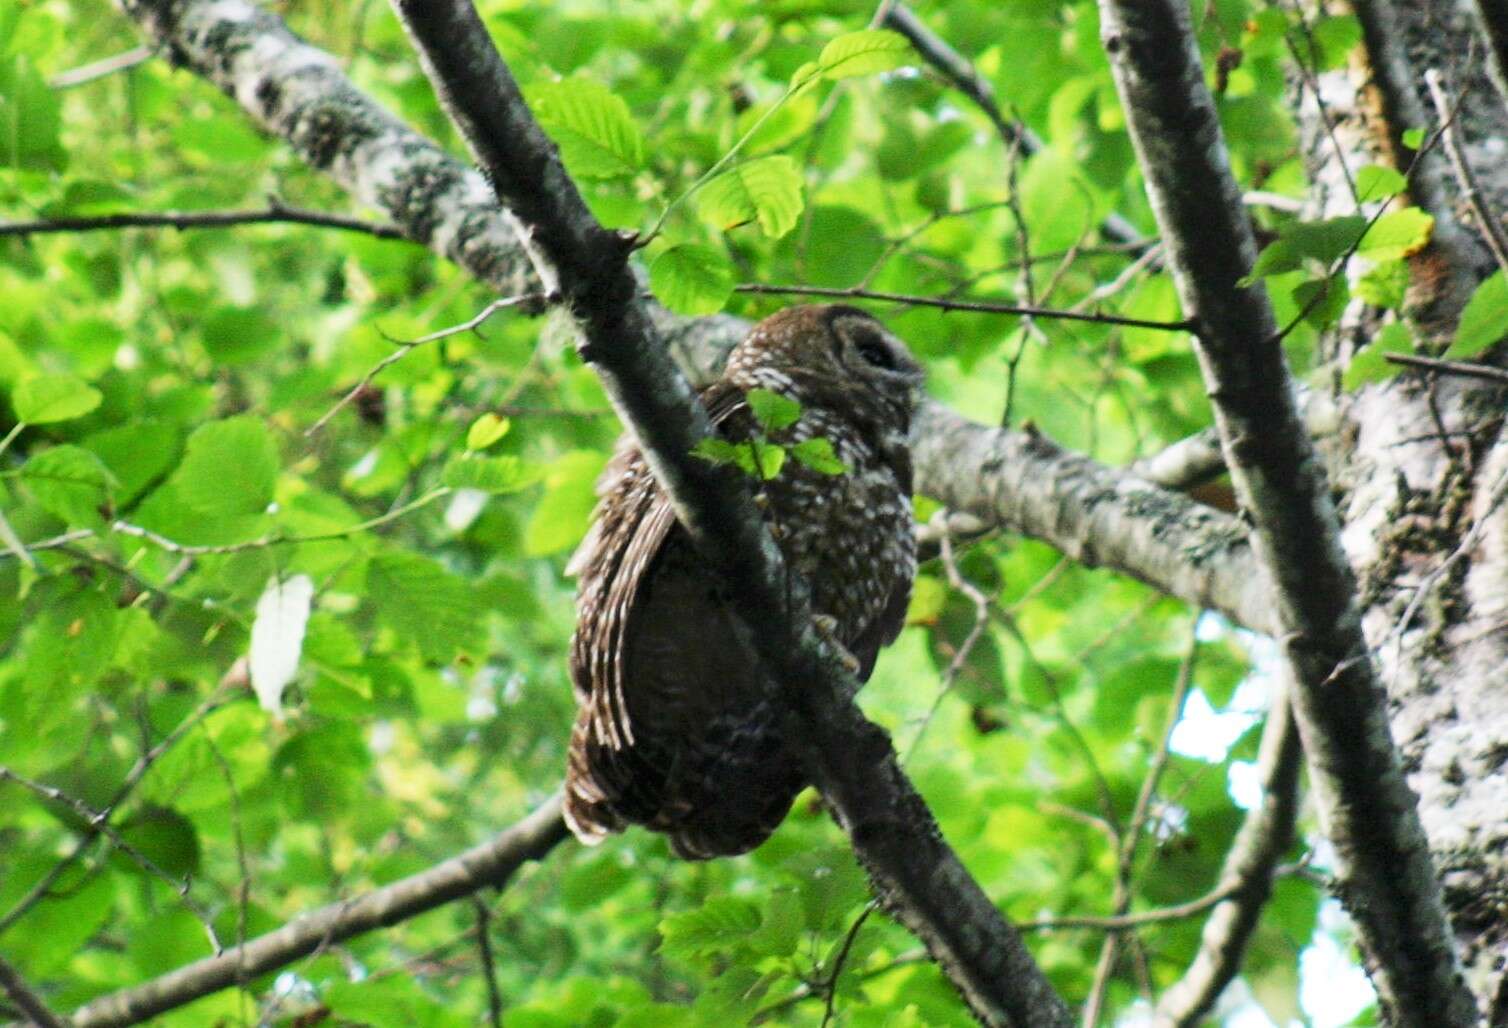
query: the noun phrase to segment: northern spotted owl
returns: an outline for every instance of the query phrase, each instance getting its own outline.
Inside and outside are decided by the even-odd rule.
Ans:
[[[806,781],[801,757],[787,737],[777,688],[766,688],[754,653],[736,631],[725,584],[703,564],[638,450],[625,442],[603,475],[596,521],[568,569],[579,575],[578,623],[571,645],[570,668],[579,708],[570,743],[565,794],[565,819],[578,837],[589,844],[634,822],[666,834],[680,857],[696,859],[747,852],[769,837]],[[760,322],[732,352],[722,377],[701,396],[718,435],[731,442],[790,447],[812,438],[826,438],[843,470],[813,468],[793,457],[758,487],[758,503],[786,561],[808,582],[819,627],[852,657],[861,681],[870,676],[879,648],[893,640],[902,626],[915,568],[908,431],[923,373],[902,342],[868,314],[849,306],[791,307]],[[745,396],[759,388],[799,402],[799,419],[781,430],[762,430]]]

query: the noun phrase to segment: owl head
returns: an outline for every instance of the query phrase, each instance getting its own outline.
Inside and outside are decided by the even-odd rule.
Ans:
[[[924,378],[923,370],[903,342],[869,313],[847,305],[810,305],[787,308],[761,321],[730,355],[724,378],[743,389],[765,388],[800,401],[804,407],[821,407],[842,412],[846,417],[906,430]]]

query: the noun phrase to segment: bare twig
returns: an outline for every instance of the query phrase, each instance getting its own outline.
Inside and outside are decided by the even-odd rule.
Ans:
[[[1042,308],[985,301],[957,300],[854,288],[835,288],[790,284],[743,283],[735,287],[735,291],[756,294],[813,296],[871,300],[938,309],[1023,316],[1125,326],[1176,332],[1192,331],[1196,324],[1191,320],[1169,322],[1076,311]]]
[[[492,301],[474,316],[459,324],[445,328],[412,340],[395,340],[396,349],[381,359],[327,411],[304,432],[305,437],[311,437],[361,394],[383,370],[399,362],[419,346],[476,329],[498,311],[527,304],[537,311],[545,298],[537,294],[525,294],[518,296]]]
[[[1441,122],[1442,144],[1451,163],[1463,196],[1473,212],[1479,229],[1487,246],[1499,268],[1508,274],[1508,237],[1499,221],[1489,209],[1479,184],[1467,160],[1455,110],[1445,90],[1442,76],[1438,69],[1426,69],[1424,76],[1433,104]]]
[[[150,46],[141,45],[117,54],[59,73],[48,80],[49,87],[59,90],[73,88],[123,71],[150,60],[156,54]]]
[[[827,1028],[834,1016],[837,987],[838,982],[858,934],[866,920],[878,907],[878,900],[870,899],[848,930],[836,955],[830,972],[823,984],[822,992],[825,996],[825,1009],[821,1028]]]
[[[1480,379],[1501,384],[1508,384],[1508,370],[1481,364],[1397,353],[1384,355],[1385,360],[1391,363],[1434,371],[1444,374]]]
[[[1262,799],[1246,818],[1224,861],[1220,878],[1228,890],[1204,926],[1199,951],[1183,977],[1164,992],[1154,1016],[1156,1028],[1189,1028],[1202,1023],[1226,986],[1236,974],[1276,877],[1290,872],[1276,863],[1292,843],[1298,804],[1298,783],[1302,755],[1289,701],[1287,682],[1271,704],[1258,755],[1258,771],[1263,787]]]
[[[147,855],[128,842],[108,822],[109,810],[95,810],[77,798],[57,788],[19,774],[6,766],[0,765],[0,782],[11,781],[43,798],[67,807],[83,820],[87,826],[105,836],[111,844],[148,873],[162,881],[175,891],[184,905],[202,925],[216,955],[223,951],[208,911],[195,901],[190,893],[191,883],[189,876],[179,878],[169,873]]]
[[[252,224],[289,223],[359,232],[385,239],[404,240],[408,238],[399,227],[331,213],[287,206],[274,202],[267,208],[236,211],[175,211],[111,214],[83,217],[59,217],[26,222],[0,223],[0,237],[34,235],[137,228],[216,229]]]
[[[17,968],[0,956],[0,987],[25,1017],[42,1028],[69,1028],[70,1022],[51,1010],[46,1003],[26,981]]]
[[[492,1028],[502,1028],[503,1005],[497,978],[497,974],[490,936],[491,912],[484,898],[480,896],[473,896],[473,905],[477,916],[476,933],[484,980],[487,987],[489,1022]]]

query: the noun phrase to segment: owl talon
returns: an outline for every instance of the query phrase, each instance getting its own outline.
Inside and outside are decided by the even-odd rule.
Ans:
[[[863,667],[857,657],[845,647],[838,637],[839,624],[836,618],[825,614],[814,614],[812,619],[813,627],[819,636],[836,654],[845,668],[850,674],[857,675]]]

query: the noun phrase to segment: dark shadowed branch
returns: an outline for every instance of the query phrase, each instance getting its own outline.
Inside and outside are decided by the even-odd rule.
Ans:
[[[705,413],[667,352],[641,300],[628,260],[636,239],[605,230],[589,212],[469,2],[429,3],[395,0],[395,7],[444,106],[502,201],[521,226],[521,239],[548,294],[558,296],[574,318],[582,357],[593,365],[620,416],[631,429],[700,555],[723,580],[738,583],[733,607],[761,660],[787,688],[793,726],[806,741],[811,772],[890,911],[919,936],[974,1011],[986,1024],[1069,1025],[1069,1012],[1013,931],[942,839],[929,810],[900,769],[886,733],[865,719],[851,700],[857,684],[812,627],[807,589],[786,568],[741,476],[692,457],[696,444],[711,433]]]
[[[386,239],[408,239],[406,233],[396,226],[377,223],[359,218],[288,206],[275,203],[266,208],[235,211],[173,211],[109,214],[85,217],[58,217],[26,222],[0,223],[0,237],[19,236],[140,228],[208,229],[237,227],[252,224],[289,223],[359,232]]]
[[[1298,786],[1302,755],[1286,686],[1270,707],[1259,750],[1258,769],[1263,791],[1262,799],[1246,818],[1223,863],[1221,881],[1228,894],[1215,907],[1203,928],[1199,951],[1186,973],[1163,993],[1155,1015],[1156,1028],[1193,1028],[1202,1023],[1237,972],[1279,870],[1278,862],[1293,840],[1298,804]]]
[[[68,1028],[69,1021],[56,1014],[25,980],[17,969],[0,955],[0,988],[20,1012],[33,1023],[44,1028]]]
[[[1475,1025],[1475,1002],[1463,982],[1424,834],[1389,732],[1385,699],[1361,631],[1354,576],[1340,546],[1338,521],[1323,472],[1299,413],[1268,297],[1260,287],[1240,287],[1256,255],[1185,5],[1177,0],[1100,0],[1102,36],[1182,304],[1199,322],[1196,348],[1237,497],[1253,521],[1252,545],[1273,595],[1279,642],[1295,683],[1294,708],[1323,825],[1336,851],[1340,892],[1354,918],[1385,1013],[1399,1024]]]

